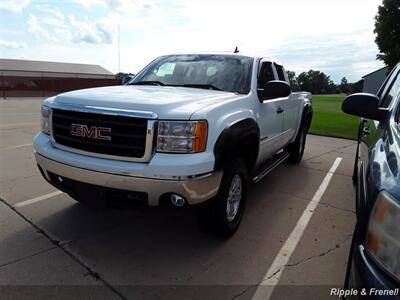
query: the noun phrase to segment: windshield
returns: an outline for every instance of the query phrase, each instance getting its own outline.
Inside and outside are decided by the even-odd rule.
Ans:
[[[204,88],[246,94],[250,91],[251,72],[253,59],[249,57],[234,55],[172,55],[158,58],[137,75],[129,84],[152,84],[157,85],[180,86],[199,88]]]

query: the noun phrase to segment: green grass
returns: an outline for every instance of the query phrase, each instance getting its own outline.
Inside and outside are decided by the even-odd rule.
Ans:
[[[312,134],[350,139],[356,139],[359,118],[343,113],[341,107],[345,95],[315,95],[313,98],[313,118],[310,130],[311,135]]]

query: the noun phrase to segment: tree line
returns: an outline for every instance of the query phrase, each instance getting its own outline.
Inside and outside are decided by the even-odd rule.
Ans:
[[[348,83],[346,77],[343,77],[340,84],[336,84],[331,80],[329,76],[322,72],[317,70],[310,70],[307,72],[303,72],[296,76],[295,72],[291,71],[287,71],[290,82],[293,91],[306,91],[310,92],[314,94],[335,94],[342,93],[349,94],[363,91],[362,90],[362,79],[354,83]]]

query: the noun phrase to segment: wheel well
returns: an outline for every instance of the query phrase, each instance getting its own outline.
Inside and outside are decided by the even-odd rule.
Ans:
[[[307,106],[305,109],[303,117],[304,119],[304,125],[305,125],[307,129],[307,133],[311,125],[313,113],[313,111],[311,107]]]
[[[225,128],[216,141],[214,148],[215,162],[214,169],[219,170],[225,167],[229,162],[233,155],[238,156],[244,160],[249,170],[253,168],[258,155],[259,145],[259,129],[255,120],[248,118],[250,119],[245,119],[238,122],[229,127]]]
[[[242,159],[246,165],[248,172],[252,170],[255,165],[257,159],[259,147],[259,139],[257,135],[255,134],[251,134],[244,137],[237,142],[235,146],[234,156]]]

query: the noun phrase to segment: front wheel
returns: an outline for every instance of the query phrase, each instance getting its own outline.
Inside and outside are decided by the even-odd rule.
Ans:
[[[234,233],[238,227],[243,216],[246,200],[246,184],[247,170],[246,166],[242,160],[235,158],[224,168],[224,172],[218,193],[211,201],[211,204],[200,212],[200,220],[202,224],[207,230],[218,235],[228,237]]]

